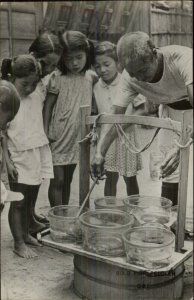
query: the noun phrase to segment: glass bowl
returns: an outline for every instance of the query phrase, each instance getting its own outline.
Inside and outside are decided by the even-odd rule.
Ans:
[[[94,211],[89,211],[85,213],[80,216],[80,220],[82,232],[82,238],[83,248],[88,251],[101,255],[108,256],[124,256],[124,247],[122,238],[122,234],[132,227],[134,220],[133,216],[131,216],[121,211],[106,209],[99,209]]]
[[[155,222],[156,223],[165,224],[169,222],[170,221],[171,213],[172,201],[168,199],[163,197],[139,195],[133,195],[123,199],[126,210],[129,214],[133,214],[135,217],[137,222],[136,225],[141,225],[147,223],[151,223]]]
[[[50,229],[51,237],[54,241],[59,242],[81,242],[81,229],[79,219],[79,217],[76,217],[80,207],[79,206],[59,205],[61,206],[56,206],[50,209],[49,213],[48,214],[50,225]]]
[[[125,248],[127,262],[133,264],[141,266],[147,268],[152,269],[156,269],[168,266],[170,263],[170,259],[172,255],[174,246],[175,236],[170,230],[163,228],[160,223],[160,226],[150,226],[146,225],[138,227],[133,228],[124,233],[123,237]]]
[[[111,196],[107,196],[105,197],[99,198],[94,200],[95,208],[96,209],[114,209],[118,210],[125,211],[125,207],[123,202],[123,198],[118,198]]]

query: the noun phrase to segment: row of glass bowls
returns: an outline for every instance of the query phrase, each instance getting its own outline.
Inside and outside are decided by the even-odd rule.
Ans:
[[[100,255],[115,257],[126,255],[127,262],[149,268],[160,268],[169,264],[172,255],[175,237],[173,233],[164,227],[164,224],[169,222],[171,211],[172,202],[166,198],[135,195],[124,198],[106,197],[95,200],[95,206],[96,210],[90,210],[86,211],[78,218],[75,217],[80,207],[72,206],[58,206],[53,208],[49,211],[49,215],[51,236],[54,241],[64,243],[70,242],[81,243],[84,250]]]

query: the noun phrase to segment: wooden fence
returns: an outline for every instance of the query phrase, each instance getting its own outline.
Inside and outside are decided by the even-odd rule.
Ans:
[[[142,30],[152,35],[154,43],[159,47],[171,44],[176,44],[191,47],[193,42],[192,35],[193,30],[192,25],[192,21],[193,17],[191,12],[183,9],[171,9],[167,11],[151,7],[150,1],[142,1],[78,1],[44,2],[0,2],[0,60],[5,57],[17,55],[20,53],[27,53],[29,46],[38,33],[42,26],[50,24],[51,29],[68,29],[80,30],[93,39],[109,39],[116,43],[119,38],[126,32]],[[45,4],[50,9],[44,9]],[[46,14],[43,19],[43,9]]]
[[[193,32],[192,22],[193,20],[193,16],[191,12],[185,11],[181,9],[170,9],[169,11],[165,11],[160,9],[151,8],[150,19],[151,17],[150,24],[150,29],[153,41],[154,41],[155,45],[159,47],[171,44],[175,44],[180,45],[191,47],[193,46],[193,40],[192,36]]]
[[[30,45],[34,39],[37,35],[43,18],[41,6],[41,2],[28,2],[24,3],[16,2],[1,2],[0,7],[0,60],[5,57],[14,56],[23,53],[27,53]]]

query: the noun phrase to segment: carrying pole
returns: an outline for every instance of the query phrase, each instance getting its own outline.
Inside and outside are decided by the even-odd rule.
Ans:
[[[81,206],[89,191],[90,181],[90,143],[88,140],[87,142],[81,143],[80,142],[79,161],[79,205]],[[86,125],[86,116],[90,115],[90,107],[88,106],[81,106],[80,109],[80,129],[81,139],[85,138],[85,137],[89,132],[89,125]],[[88,200],[88,204],[87,202],[86,207],[89,207],[89,198]]]
[[[189,146],[184,148],[180,148],[180,156],[179,175],[179,179],[178,200],[178,204],[177,225],[176,235],[175,246],[175,251],[179,253],[184,246],[185,228],[186,213],[187,195],[188,176],[189,162]],[[180,145],[184,145],[188,142],[189,138],[189,131],[190,119],[189,115],[191,114],[191,111],[183,111],[182,114],[182,129]]]

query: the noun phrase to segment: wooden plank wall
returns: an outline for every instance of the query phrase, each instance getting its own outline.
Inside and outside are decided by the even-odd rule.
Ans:
[[[192,21],[193,17],[191,12],[185,11],[181,9],[170,9],[169,11],[165,11],[160,9],[151,8],[151,32],[155,45],[159,47],[164,46],[171,44],[183,45],[184,46],[193,47],[193,40],[192,36],[193,32]]]
[[[0,11],[0,59],[7,57],[11,57],[23,53],[27,53],[30,45],[34,39],[37,35],[41,25],[43,17],[42,12],[42,2],[22,2],[24,3],[16,2],[1,2]]]
[[[121,36],[126,32],[131,31],[143,30],[149,33],[150,25],[149,23],[150,19],[149,12],[150,14],[150,5],[149,1],[129,1],[70,1],[52,2],[48,2],[48,5],[45,18],[43,24],[43,28],[51,30],[79,30],[84,33],[90,38],[96,40],[109,40],[116,43]]]
[[[140,6],[140,1],[62,1],[60,2],[48,2],[48,8],[50,5],[50,11],[47,9],[47,16],[50,12],[50,18],[47,18],[52,29],[69,29],[80,30],[93,39],[98,39],[102,40],[107,39],[116,43],[120,36],[129,31],[141,30],[150,33],[153,37],[156,46],[164,46],[170,44],[177,44],[192,47],[192,14],[187,11],[180,8],[167,11],[150,7],[150,1],[142,1]],[[38,33],[40,28],[44,27],[43,16],[43,2],[13,2],[1,2],[0,9],[0,60],[5,57],[13,56],[22,53],[27,53],[29,46]]]

